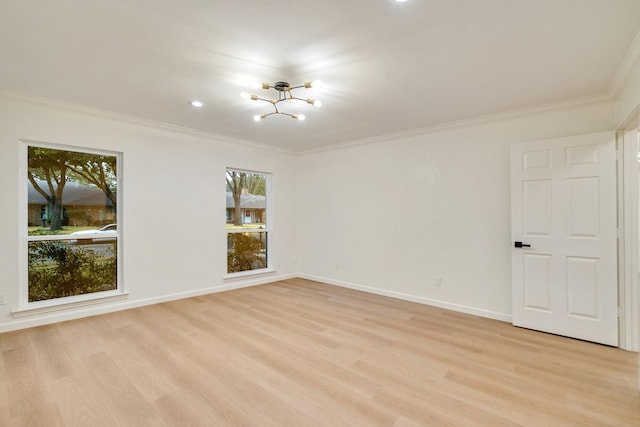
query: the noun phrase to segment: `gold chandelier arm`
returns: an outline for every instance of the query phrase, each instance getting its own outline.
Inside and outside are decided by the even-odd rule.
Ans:
[[[303,99],[304,98],[292,97],[289,99],[294,100],[301,101],[307,103],[316,107],[320,107],[322,104],[321,102],[315,99],[311,98]]]
[[[262,83],[262,89],[268,90],[273,89],[278,92],[278,99],[269,99],[260,97],[256,95],[246,93],[246,92],[241,93],[241,96],[255,101],[261,101],[269,103],[274,107],[274,111],[270,113],[253,116],[255,121],[259,121],[271,115],[278,114],[283,114],[298,120],[303,121],[305,120],[305,114],[293,114],[284,112],[279,110],[277,104],[283,101],[301,101],[317,107],[321,107],[321,102],[311,98],[306,99],[293,96],[292,91],[294,89],[316,87],[320,85],[320,81],[306,82],[304,84],[296,86],[290,86],[289,82],[280,81],[272,85],[267,83]]]
[[[272,103],[278,102],[270,99],[259,97],[254,95],[251,99],[254,100],[258,100],[270,103]]]

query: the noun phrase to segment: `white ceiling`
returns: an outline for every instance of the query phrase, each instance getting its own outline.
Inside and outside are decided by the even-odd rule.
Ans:
[[[560,103],[583,98],[611,96],[616,76],[640,30],[640,0],[409,0],[401,5],[389,0],[108,0],[1,0],[0,5],[0,92],[52,99],[257,142],[297,152],[352,141],[535,106]],[[272,111],[270,105],[242,99],[239,95],[249,81],[287,81],[294,84],[321,78],[324,88],[298,92],[298,96],[322,99],[321,110],[304,104],[282,110],[305,113],[308,120],[299,123],[281,114],[255,124],[253,114]],[[189,106],[192,99],[202,100],[206,106],[199,110]]]

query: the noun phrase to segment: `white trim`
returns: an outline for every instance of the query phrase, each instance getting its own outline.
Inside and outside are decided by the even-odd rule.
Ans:
[[[423,297],[340,281],[312,275],[295,273],[289,274],[263,277],[226,284],[221,286],[209,287],[191,291],[171,294],[113,305],[103,305],[93,304],[85,310],[68,311],[62,310],[51,312],[50,316],[21,320],[0,326],[0,333],[82,318],[166,302],[177,300],[267,284],[290,279],[301,278],[388,297],[395,298],[473,315],[511,323],[512,319],[510,314],[495,312]],[[108,302],[102,299],[102,303]]]
[[[272,268],[265,268],[263,269],[250,270],[239,272],[226,274],[223,278],[226,282],[227,280],[240,279],[249,276],[255,276],[263,274],[272,274],[276,273],[276,270]],[[268,250],[267,252],[267,258],[269,257]]]
[[[109,119],[140,126],[148,127],[166,131],[197,136],[209,139],[214,139],[220,142],[236,146],[244,146],[249,148],[260,149],[287,154],[294,154],[294,152],[289,150],[243,139],[237,138],[191,128],[128,115],[86,106],[56,100],[42,97],[29,96],[8,92],[0,92],[0,97],[2,97],[33,104],[43,105],[67,111],[89,115],[95,117]]]
[[[409,294],[381,289],[342,281],[335,280],[323,277],[305,274],[298,274],[298,277],[328,284],[393,298],[404,300],[454,311],[511,323],[513,317],[509,314],[496,312],[488,310],[480,309],[464,305],[451,303],[434,299],[421,297]]]
[[[52,299],[39,302],[30,303],[26,306],[13,310],[11,313],[14,318],[19,318],[46,313],[54,312],[103,303],[105,302],[116,301],[128,298],[129,294],[125,292],[113,291],[108,291],[92,294],[84,294],[72,297]]]
[[[226,229],[226,233],[229,234],[236,234],[240,233],[244,234],[245,233],[249,234],[254,233],[269,233],[270,231],[266,228],[244,228],[242,229]]]
[[[25,139],[19,139],[25,146],[29,146],[69,151],[77,153],[85,154],[108,155],[116,157],[120,156],[123,152],[105,149],[98,149],[90,147],[81,146],[64,143],[47,142],[39,140]]]
[[[19,141],[18,152],[18,225],[18,249],[19,251],[17,260],[18,276],[18,304],[25,305],[28,300],[28,217],[28,181],[27,177],[28,171],[28,143],[25,141]]]
[[[54,312],[49,316],[20,320],[9,323],[4,325],[0,324],[0,333],[7,332],[49,324],[70,320],[111,313],[123,310],[167,302],[204,295],[266,284],[298,277],[296,274],[287,274],[289,275],[273,276],[265,278],[239,282],[221,286],[204,288],[187,292],[183,292],[140,300],[132,301],[116,304],[105,304],[101,305],[95,304],[89,307],[85,310],[63,311],[65,310]]]
[[[33,104],[43,105],[64,110],[123,122],[177,133],[212,139],[235,146],[241,146],[297,156],[337,150],[355,146],[373,144],[393,141],[401,138],[424,135],[451,129],[455,129],[495,122],[548,111],[560,111],[582,106],[595,105],[613,101],[611,90],[609,94],[582,98],[578,98],[555,104],[545,104],[517,109],[466,119],[427,126],[406,131],[394,132],[382,135],[351,140],[341,141],[337,143],[308,150],[292,150],[206,131],[166,123],[80,105],[64,102],[42,97],[29,96],[8,92],[0,92],[0,97],[2,97]]]
[[[231,230],[226,228],[226,213],[225,216],[225,252],[227,254],[228,234],[251,233],[267,233],[266,248],[266,268],[225,274],[222,279],[227,280],[250,275],[274,273],[272,252],[273,244],[273,226],[274,222],[273,215],[273,174],[270,172],[259,171],[242,168],[225,167],[225,178],[227,172],[230,171],[264,176],[265,184],[265,199],[266,203],[265,208],[266,221],[263,228],[257,228],[237,229]],[[227,192],[225,184],[225,207],[226,203]],[[225,264],[228,259],[225,258]]]
[[[612,99],[618,99],[627,85],[631,76],[631,74],[636,64],[640,59],[640,32],[638,32],[635,37],[622,62],[618,68],[613,80],[610,91],[610,95]]]
[[[495,122],[548,111],[560,111],[582,106],[595,105],[613,101],[611,94],[598,96],[574,99],[555,104],[546,104],[501,112],[468,119],[437,124],[405,131],[395,132],[377,136],[343,141],[333,144],[308,150],[290,150],[266,144],[195,129],[108,111],[41,97],[28,96],[7,92],[0,92],[0,97],[46,106],[89,115],[162,130],[212,139],[228,144],[298,156],[336,150],[355,146],[372,144],[393,141],[401,138],[424,135],[451,129],[455,129]]]
[[[450,122],[437,124],[415,129],[385,134],[367,138],[339,142],[335,144],[303,151],[291,153],[297,156],[301,156],[350,148],[364,145],[368,145],[384,143],[393,143],[400,139],[412,137],[417,137],[453,129],[461,129],[467,127],[497,122],[539,113],[569,110],[577,107],[609,103],[614,102],[610,96],[605,95],[601,96],[573,99],[562,103],[554,104],[548,104],[522,108],[473,118]]]
[[[55,307],[65,309],[79,305],[92,304],[94,300],[98,301],[105,298],[120,297],[125,294],[123,271],[122,230],[123,220],[123,160],[124,154],[118,151],[97,149],[74,145],[54,143],[28,139],[19,139],[18,180],[19,186],[18,205],[19,214],[18,223],[19,236],[18,277],[18,300],[19,308],[12,312],[13,317],[19,317],[33,313],[56,311]],[[72,234],[33,236],[28,236],[28,150],[29,146],[84,153],[113,156],[116,160],[117,203],[116,220],[118,227],[116,234],[108,236],[116,241],[116,260],[117,266],[116,289],[97,293],[83,294],[70,297],[54,298],[43,301],[33,302],[28,302],[28,246],[30,241],[56,241],[71,240],[75,238]],[[82,237],[94,237],[99,238],[107,236],[95,234],[88,234]],[[103,297],[109,293],[109,297]]]
[[[97,232],[93,233],[85,233],[81,235],[75,235],[71,233],[67,234],[37,235],[28,236],[28,242],[37,241],[57,241],[72,240],[95,239],[102,239],[103,241],[107,239],[116,240],[116,238],[120,238],[119,232],[112,234],[107,235]]]
[[[619,282],[618,291],[619,307],[625,315],[619,319],[619,348],[630,351],[640,351],[640,292],[638,288],[639,282],[639,238],[638,234],[639,218],[640,188],[639,184],[638,149],[640,115],[636,109],[631,118],[626,120],[624,126],[617,130],[618,150],[622,151],[622,161],[618,163],[619,196],[618,209],[619,227],[622,231],[623,238],[618,242]],[[624,138],[627,131],[636,136],[630,140]]]
[[[635,106],[635,107],[628,117],[620,122],[614,130],[619,131],[633,127],[634,123],[639,127],[640,119],[640,104]]]

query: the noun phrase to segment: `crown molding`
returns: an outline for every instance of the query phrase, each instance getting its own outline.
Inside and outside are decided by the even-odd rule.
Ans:
[[[640,32],[638,32],[635,37],[626,55],[618,69],[612,83],[610,91],[610,97],[616,101],[621,95],[624,89],[627,85],[634,69],[636,66],[640,66]]]
[[[92,116],[155,129],[194,136],[232,145],[275,152],[288,155],[301,156],[349,148],[357,146],[382,143],[454,129],[480,125],[550,111],[560,111],[577,107],[604,103],[613,101],[611,95],[576,99],[561,103],[540,105],[462,120],[449,122],[435,125],[354,140],[340,142],[326,146],[304,151],[294,151],[242,139],[167,123],[85,106],[41,97],[29,96],[6,92],[0,92],[0,97],[36,104]]]
[[[609,103],[613,102],[612,98],[606,94],[602,96],[574,99],[562,103],[548,104],[541,105],[519,109],[488,115],[480,116],[470,119],[449,122],[405,131],[395,132],[377,136],[350,141],[346,141],[314,149],[293,153],[297,156],[301,156],[336,150],[345,149],[363,145],[368,145],[388,142],[450,130],[498,122],[521,117],[529,115],[547,112],[557,112],[574,108],[579,107]]]
[[[295,152],[278,147],[242,139],[167,123],[123,114],[82,105],[64,102],[48,98],[24,95],[6,92],[0,92],[0,97],[54,108],[92,116],[159,130],[167,131],[177,133],[183,135],[190,135],[236,146],[243,146],[248,148],[265,150],[284,154],[293,155]]]

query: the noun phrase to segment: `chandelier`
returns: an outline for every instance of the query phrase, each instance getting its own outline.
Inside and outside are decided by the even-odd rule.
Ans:
[[[286,112],[280,110],[278,104],[283,103],[289,103],[297,101],[305,102],[318,108],[323,104],[318,100],[311,98],[300,98],[293,95],[292,91],[296,89],[305,88],[316,88],[320,86],[321,82],[317,80],[315,81],[305,82],[304,84],[296,86],[292,86],[287,82],[282,81],[277,82],[272,85],[268,83],[263,83],[260,85],[254,85],[254,88],[261,88],[267,90],[274,89],[277,94],[277,99],[264,98],[256,95],[245,92],[240,93],[243,98],[258,101],[263,101],[269,103],[273,106],[274,111],[264,114],[255,115],[253,119],[257,122],[262,120],[269,116],[280,114],[288,116],[294,119],[302,121],[306,118],[304,114],[294,114]]]

